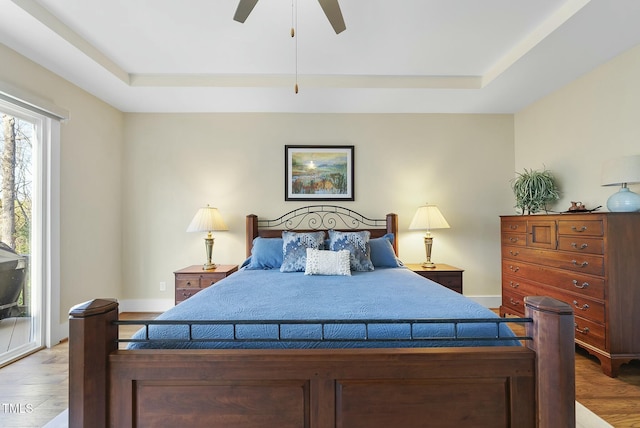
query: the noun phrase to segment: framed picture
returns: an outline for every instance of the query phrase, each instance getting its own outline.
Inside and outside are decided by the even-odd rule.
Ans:
[[[290,201],[298,200],[303,201],[332,201],[337,200],[354,201],[354,146],[335,146],[285,145],[285,200]]]

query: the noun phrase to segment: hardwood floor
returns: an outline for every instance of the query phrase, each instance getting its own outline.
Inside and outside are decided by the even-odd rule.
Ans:
[[[24,427],[41,427],[68,407],[68,343],[64,342],[52,348],[40,351],[10,365],[0,369],[0,424],[3,428]],[[622,366],[619,377],[614,379],[605,376],[600,370],[599,361],[578,348],[576,354],[576,395],[577,400],[616,428],[640,427],[640,360]],[[155,314],[121,314],[121,319],[144,318],[153,318]],[[133,326],[126,328],[121,326],[121,337],[129,337],[137,327]]]

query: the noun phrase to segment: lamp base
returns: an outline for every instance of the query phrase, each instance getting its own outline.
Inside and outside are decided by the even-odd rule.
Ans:
[[[433,262],[429,261],[422,263],[422,266],[423,268],[432,269],[436,268],[436,266]]]
[[[607,209],[612,212],[633,212],[640,211],[640,195],[639,195],[631,191],[624,185],[620,190],[609,197],[607,201]]]
[[[216,269],[217,265],[214,263],[205,263],[202,268],[204,270],[211,270]]]

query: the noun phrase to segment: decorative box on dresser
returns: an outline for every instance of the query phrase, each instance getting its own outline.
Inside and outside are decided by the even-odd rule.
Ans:
[[[574,308],[576,343],[599,359],[604,373],[612,377],[617,376],[620,365],[640,357],[640,256],[640,212],[630,213],[585,213],[573,214],[501,216],[502,268],[502,303],[499,314],[524,315],[523,298],[528,295],[547,295],[566,302]]]
[[[219,265],[214,269],[208,270],[204,270],[201,265],[193,265],[174,272],[175,278],[175,303],[176,305],[192,296],[198,292],[212,285],[218,281],[230,275],[238,270],[238,265]]]

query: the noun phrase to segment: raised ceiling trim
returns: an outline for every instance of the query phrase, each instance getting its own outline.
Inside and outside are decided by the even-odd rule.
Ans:
[[[344,88],[407,88],[430,89],[481,89],[482,76],[391,76],[369,75],[298,75],[298,82],[302,85],[309,87]],[[173,75],[163,74],[132,74],[130,80],[131,86],[136,87],[282,87],[291,86],[295,79],[295,75],[209,75],[177,74]]]
[[[50,12],[35,1],[33,0],[10,0],[15,4],[58,35],[66,41],[75,47],[101,66],[113,75],[128,85],[130,84],[130,77],[128,73],[99,50],[70,28]]]
[[[558,29],[576,13],[592,0],[568,0],[512,49],[504,55],[482,76],[390,76],[368,75],[299,75],[298,81],[308,87],[344,88],[373,88],[454,89],[482,89],[506,71],[554,31]],[[125,70],[34,0],[10,0],[15,4],[87,56],[125,84],[132,87],[288,87],[295,76],[289,75],[249,75],[183,74],[133,74]]]
[[[517,61],[523,57],[548,36],[564,24],[576,13],[589,3],[592,0],[568,0],[524,39],[505,55],[496,62],[482,78],[482,87],[486,86],[512,66]]]

